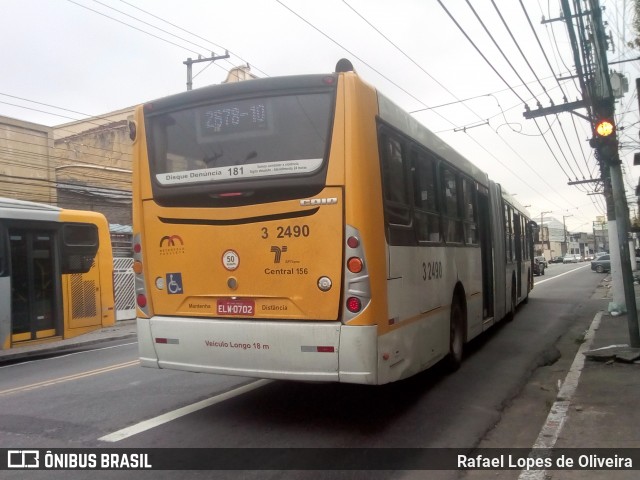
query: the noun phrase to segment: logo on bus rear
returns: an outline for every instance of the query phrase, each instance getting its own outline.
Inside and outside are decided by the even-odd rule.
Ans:
[[[172,255],[181,254],[185,253],[184,243],[182,239],[179,235],[168,235],[162,237],[159,244],[160,248],[160,255]]]
[[[333,197],[331,198],[320,198],[308,199],[300,200],[300,206],[310,206],[329,205],[338,204],[338,198]]]
[[[270,252],[274,253],[274,263],[280,263],[281,259],[282,253],[287,252],[287,246],[277,247],[279,246],[271,246]]]
[[[177,235],[173,235],[169,236],[166,236],[162,237],[160,243],[160,247],[168,246],[171,247],[177,246],[179,244],[180,246],[184,245],[184,243],[181,237]]]

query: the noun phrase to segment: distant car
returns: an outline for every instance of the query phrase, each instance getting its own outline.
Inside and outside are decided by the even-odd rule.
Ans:
[[[542,262],[537,259],[541,257],[534,257],[533,266],[533,274],[536,275],[541,276],[539,275],[544,275],[545,267],[545,263]]]
[[[542,264],[543,264],[545,269],[549,266],[548,265],[546,258],[543,256],[536,256],[535,259]]]
[[[563,263],[578,263],[581,259],[580,255],[576,254],[566,254],[563,258]]]
[[[595,259],[596,259],[604,255],[609,255],[609,253],[607,252],[599,252],[595,253]]]
[[[609,272],[611,268],[610,254],[604,254],[606,255],[601,255],[591,262],[591,270],[600,273]]]
[[[610,254],[602,254],[604,255],[597,256],[596,259],[591,262],[591,270],[599,273],[603,273],[611,271],[611,265]],[[636,269],[640,264],[640,257],[635,257],[636,265]]]
[[[554,256],[556,257],[552,257],[549,261],[549,263],[563,263],[563,257],[561,256]]]

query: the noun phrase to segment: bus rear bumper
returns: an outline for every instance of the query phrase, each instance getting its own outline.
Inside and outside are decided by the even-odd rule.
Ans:
[[[219,319],[157,316],[149,319],[141,318],[137,319],[139,348],[141,365],[145,367],[174,369],[197,372],[276,379],[375,384],[377,379],[377,326],[344,326],[340,322],[302,321],[279,321]]]
[[[160,368],[158,364],[158,359],[154,348],[152,339],[149,319],[145,318],[137,318],[137,334],[140,365],[144,367],[155,368]]]

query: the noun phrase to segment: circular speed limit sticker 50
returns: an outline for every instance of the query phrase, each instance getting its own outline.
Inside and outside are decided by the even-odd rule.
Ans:
[[[227,270],[232,271],[236,270],[238,268],[240,259],[236,251],[232,250],[228,250],[223,253],[222,260],[224,266]]]

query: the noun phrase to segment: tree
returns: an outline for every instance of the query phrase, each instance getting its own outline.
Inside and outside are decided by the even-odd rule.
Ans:
[[[631,48],[640,49],[640,0],[633,0],[633,15],[632,28],[635,34],[635,38],[631,41],[626,44]]]

